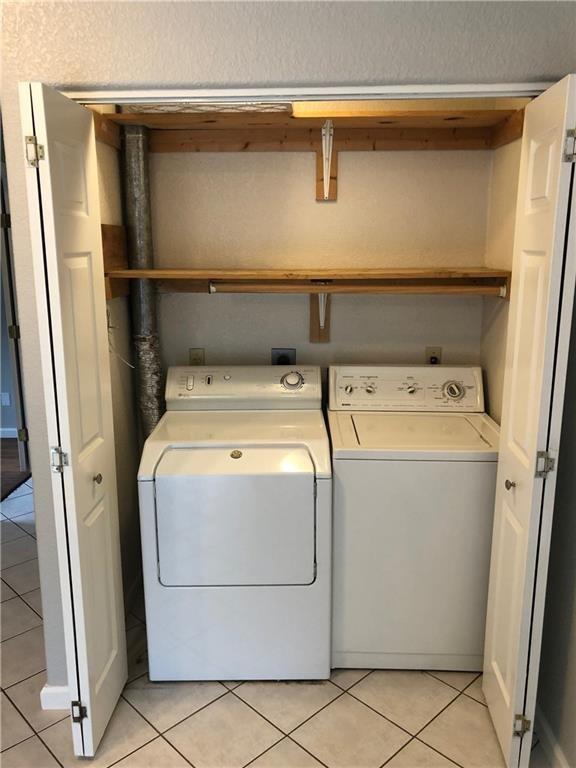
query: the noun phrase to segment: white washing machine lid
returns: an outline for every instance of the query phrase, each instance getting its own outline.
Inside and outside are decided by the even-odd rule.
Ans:
[[[370,459],[446,460],[495,461],[498,454],[498,426],[486,414],[471,414],[366,412],[366,411],[347,413],[330,411],[329,419],[334,458]]]
[[[247,446],[267,448],[305,448],[310,456],[317,478],[331,478],[330,448],[327,429],[321,410],[265,411],[167,411],[145,443],[138,473],[138,481],[153,481],[161,458],[168,451],[174,448],[207,448],[222,447],[240,451]]]

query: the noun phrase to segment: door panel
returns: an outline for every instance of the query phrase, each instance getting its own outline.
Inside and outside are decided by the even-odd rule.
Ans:
[[[37,169],[27,166],[28,188],[32,203],[40,195],[37,215],[41,215],[42,230],[32,221],[38,306],[44,307],[50,334],[44,348],[42,366],[51,446],[60,446],[68,461],[53,477],[53,497],[56,516],[59,566],[64,610],[68,680],[72,700],[85,707],[85,717],[72,724],[74,751],[79,756],[93,756],[126,681],[127,670],[112,413],[112,405],[94,129],[91,112],[50,89],[35,82],[21,89],[25,130],[30,131],[30,107],[36,139],[44,148],[44,159],[39,160]]]
[[[573,174],[571,165],[562,161],[566,127],[576,124],[575,78],[568,77],[547,91],[526,107],[519,186],[499,462],[497,480],[484,665],[484,693],[508,766],[528,765],[530,737],[514,735],[516,717],[523,716],[533,724],[535,701],[526,694],[536,686],[543,603],[534,601],[545,585],[555,477],[535,477],[539,450],[556,455],[560,430],[552,415],[563,406],[567,329],[559,322],[574,296],[574,273],[566,252],[569,201]]]

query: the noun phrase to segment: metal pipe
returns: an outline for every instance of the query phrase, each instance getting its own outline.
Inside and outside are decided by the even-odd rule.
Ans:
[[[157,325],[156,287],[153,280],[140,279],[131,281],[132,331],[136,357],[138,403],[144,438],[150,434],[158,422],[164,410],[159,340]],[[124,192],[124,213],[127,236],[128,259],[130,268],[139,269],[151,269],[154,265],[151,220],[151,213],[148,156],[148,131],[144,126],[124,126],[123,162]]]

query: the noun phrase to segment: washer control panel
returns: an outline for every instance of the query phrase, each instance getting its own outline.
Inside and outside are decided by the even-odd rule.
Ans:
[[[484,400],[481,368],[469,366],[349,366],[331,366],[329,378],[329,409],[336,410],[405,411],[484,412]]]
[[[229,366],[225,367],[188,366],[184,367],[169,367],[165,393],[167,410],[213,410],[308,409],[321,407],[321,383],[320,368],[313,366]]]

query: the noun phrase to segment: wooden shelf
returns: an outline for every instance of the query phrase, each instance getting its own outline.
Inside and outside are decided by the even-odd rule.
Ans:
[[[289,270],[275,269],[248,270],[204,269],[168,269],[136,270],[112,268],[105,273],[111,286],[134,279],[151,279],[159,282],[159,290],[163,292],[238,293],[331,294],[435,294],[508,296],[510,276],[509,271],[484,268],[384,269]]]

